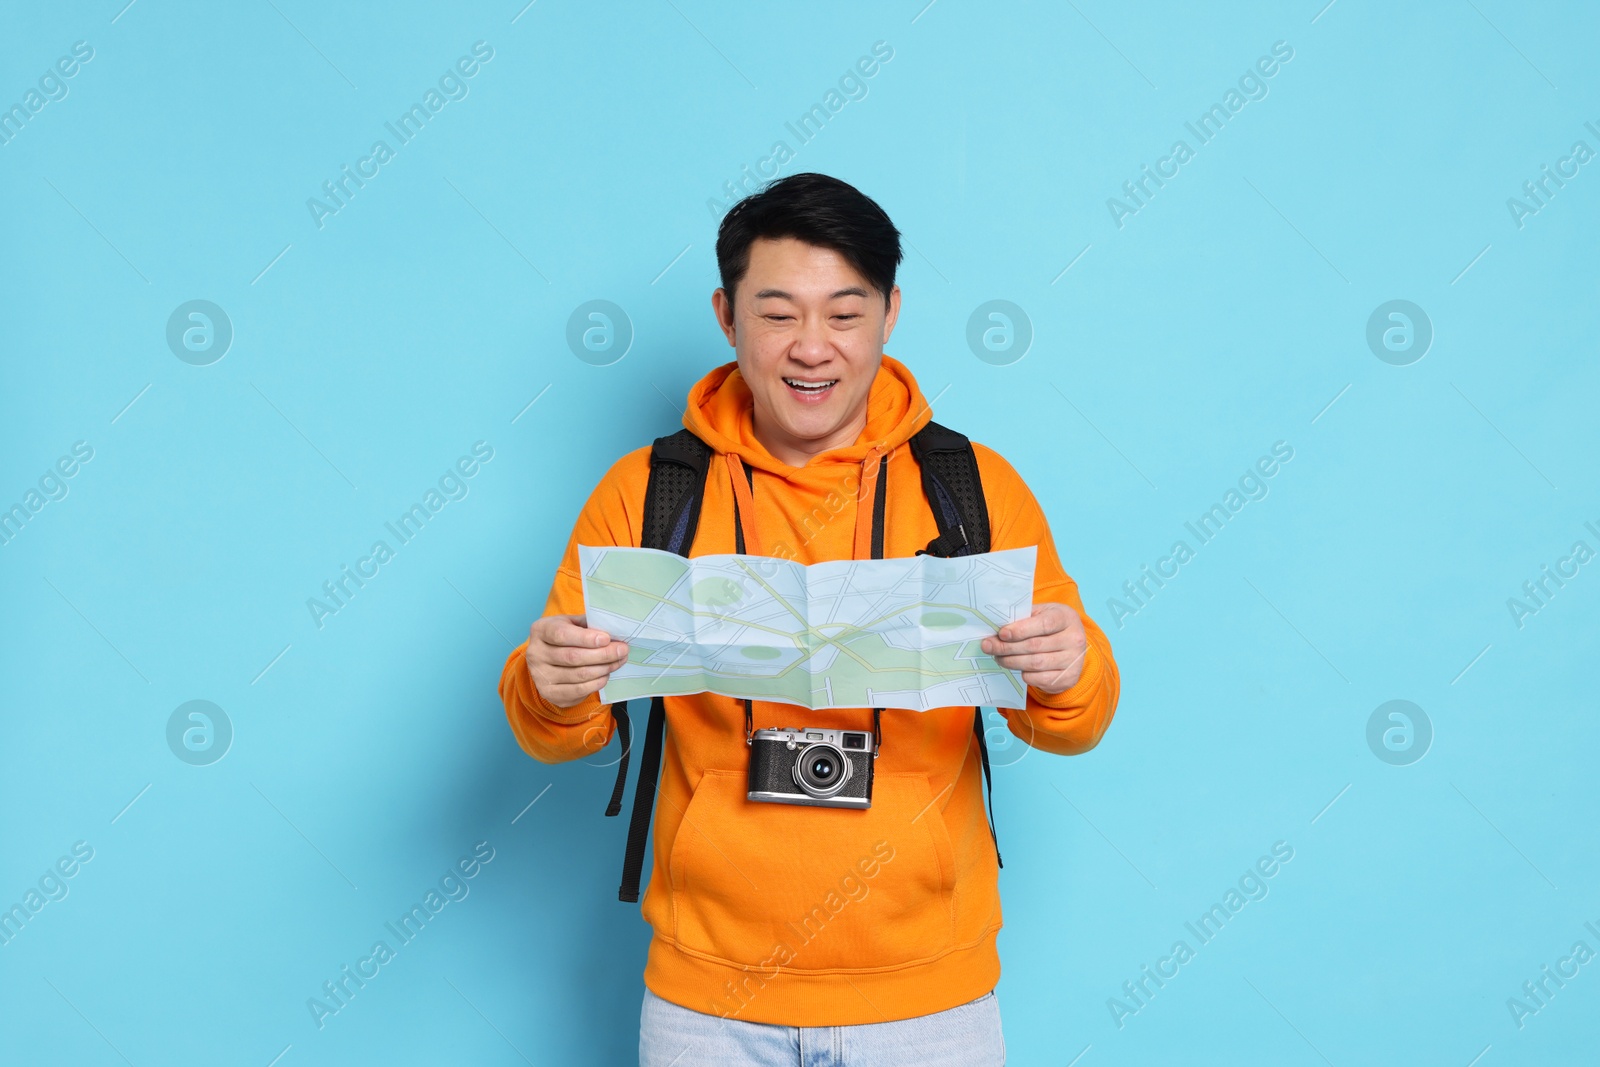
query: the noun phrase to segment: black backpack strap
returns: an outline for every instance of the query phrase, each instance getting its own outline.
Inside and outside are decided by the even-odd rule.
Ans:
[[[653,697],[640,761],[639,776],[628,833],[622,882],[619,889],[619,901],[632,903],[638,902],[641,873],[659,774],[665,718],[664,697]]]
[[[947,558],[990,551],[990,527],[988,511],[975,454],[967,436],[931,421],[909,440],[920,467],[923,488],[940,533],[917,553]],[[993,814],[992,776],[981,707],[974,706],[974,728],[988,801],[988,819],[998,864],[1003,868]]]
[[[981,707],[975,707],[974,731],[976,735],[982,770],[988,794],[989,826],[996,851],[997,865],[1003,868],[1003,863],[998,846],[998,841],[993,814],[992,783],[992,774],[986,740]]]
[[[990,547],[989,516],[975,454],[967,436],[930,421],[910,439],[910,446],[920,468],[924,491],[940,533],[919,553],[947,557],[988,552]]]
[[[652,448],[650,474],[645,497],[644,520],[640,547],[661,549],[687,557],[697,527],[712,450],[690,431],[683,429],[674,434],[658,438]]]
[[[712,450],[687,428],[654,441],[646,495],[640,547],[663,549],[687,557],[694,542]],[[619,899],[629,903],[639,901],[639,886],[658,781],[666,716],[663,697],[652,698],[639,764],[639,775],[629,827]],[[612,796],[605,814],[610,817],[619,813],[629,764],[630,730],[625,703],[614,703],[611,708],[623,751]]]
[[[610,707],[610,712],[615,722],[615,731],[618,736],[622,751],[619,760],[618,771],[612,794],[604,815],[608,817],[619,815],[626,782],[631,746],[631,726],[627,710],[627,701],[613,703]]]

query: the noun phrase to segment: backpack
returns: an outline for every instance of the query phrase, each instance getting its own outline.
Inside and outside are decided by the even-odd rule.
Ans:
[[[968,437],[930,421],[908,441],[921,470],[922,486],[938,527],[938,535],[916,554],[949,557],[988,552],[990,545],[989,518],[975,455]],[[712,450],[688,429],[654,440],[640,547],[660,549],[688,557],[697,527]],[[666,716],[663,696],[651,699],[628,833],[619,900],[631,903],[639,901],[639,885],[658,781]],[[622,751],[613,792],[604,814],[612,818],[620,813],[631,753],[631,726],[625,701],[609,705]],[[974,729],[989,800],[989,825],[998,863],[1002,868],[993,817],[992,778],[981,707],[974,707]],[[887,463],[880,461],[872,522],[872,559],[882,559]],[[735,550],[745,552],[742,525],[735,505]],[[747,739],[751,728],[752,704],[743,700]],[[880,708],[874,708],[874,741],[878,740]],[[745,464],[746,478],[753,481],[753,471]]]

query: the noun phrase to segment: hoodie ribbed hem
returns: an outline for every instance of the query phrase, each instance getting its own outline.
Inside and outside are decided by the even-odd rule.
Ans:
[[[994,926],[973,942],[930,960],[888,969],[816,972],[738,965],[684,950],[657,934],[651,942],[644,977],[646,986],[662,998],[695,1011],[726,1018],[792,1026],[835,1026],[895,1021],[931,1014],[964,1004],[994,990],[1001,973],[996,941],[1000,926]]]

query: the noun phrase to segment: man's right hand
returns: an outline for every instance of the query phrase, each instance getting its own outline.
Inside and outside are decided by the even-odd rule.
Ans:
[[[603,631],[587,627],[585,615],[548,615],[532,624],[525,654],[529,673],[540,695],[555,707],[570,708],[604,687],[610,675],[625,662],[629,647]]]

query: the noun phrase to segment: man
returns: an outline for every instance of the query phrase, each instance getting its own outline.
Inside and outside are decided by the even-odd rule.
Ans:
[[[857,810],[749,802],[743,701],[711,694],[669,698],[651,879],[641,909],[653,928],[641,1022],[641,1064],[916,1064],[922,1066],[1003,1064],[1004,1048],[993,990],[999,976],[998,854],[986,822],[972,707],[884,710],[870,808]],[[721,224],[716,252],[722,281],[711,302],[737,361],[712,370],[690,391],[684,425],[714,450],[692,555],[735,552],[736,513],[746,553],[813,562],[871,557],[880,463],[886,469],[882,556],[909,557],[939,534],[908,441],[932,416],[910,369],[883,352],[899,316],[900,234],[879,206],[851,186],[821,174],[799,174],[771,183],[730,210]],[[1027,707],[1003,710],[1012,733],[1037,749],[1068,756],[1094,747],[1113,716],[1120,682],[1106,635],[1084,612],[1076,586],[1061,567],[1043,512],[1023,481],[997,453],[974,444],[995,550],[1037,545],[1033,613],[982,642],[983,649],[1027,682]],[[542,616],[505,665],[499,688],[515,738],[532,757],[551,763],[589,756],[610,742],[614,721],[596,694],[627,657],[627,645],[585,624],[577,546],[639,545],[651,454],[646,446],[616,461],[582,508]],[[868,729],[872,709],[821,710],[755,700],[753,725]]]

